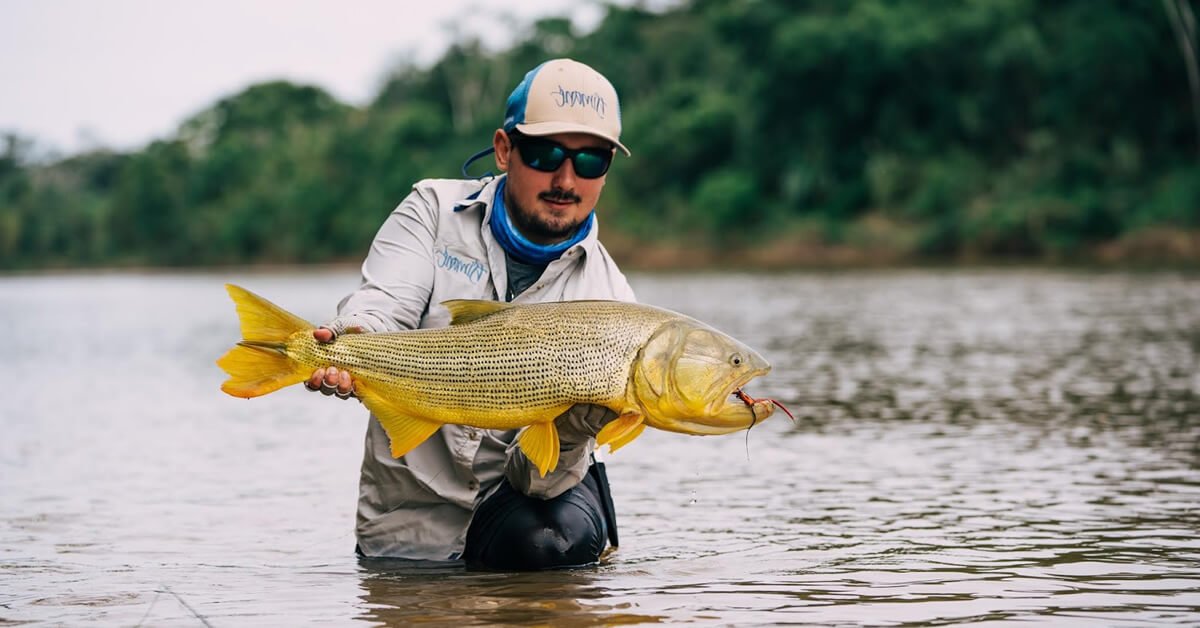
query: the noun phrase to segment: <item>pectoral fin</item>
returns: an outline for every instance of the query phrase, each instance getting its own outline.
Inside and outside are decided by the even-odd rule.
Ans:
[[[641,433],[645,426],[642,414],[627,411],[608,423],[596,436],[597,446],[610,445],[610,451],[615,451],[631,441]]]
[[[397,408],[384,397],[371,389],[370,385],[356,380],[355,385],[355,393],[380,422],[388,436],[393,457],[398,458],[408,453],[427,439],[441,427],[442,423],[426,419],[412,417]]]
[[[641,423],[623,435],[613,440],[609,443],[609,452],[612,453],[624,446],[639,436],[646,427],[645,423]]]
[[[526,456],[538,469],[540,477],[544,477],[548,471],[555,469],[558,462],[560,447],[558,431],[553,421],[531,424],[522,431],[518,438],[519,446]]]

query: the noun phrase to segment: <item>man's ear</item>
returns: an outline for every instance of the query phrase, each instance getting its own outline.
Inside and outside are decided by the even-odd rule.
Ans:
[[[499,171],[506,172],[508,168],[509,161],[511,157],[511,153],[512,145],[507,134],[501,129],[497,129],[493,137],[493,142],[494,154],[496,166]]]

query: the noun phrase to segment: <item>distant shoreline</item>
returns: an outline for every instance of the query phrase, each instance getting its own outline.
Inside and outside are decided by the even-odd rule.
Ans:
[[[640,243],[618,236],[604,238],[605,246],[623,268],[650,270],[706,270],[716,268],[736,268],[766,270],[965,266],[970,267],[1019,266],[1045,267],[1152,268],[1200,268],[1200,231],[1156,228],[1129,234],[1115,240],[1086,246],[1071,256],[998,255],[967,253],[955,256],[922,255],[894,242],[882,241],[864,244],[829,244],[813,239],[785,237],[756,246],[729,247],[657,243]]]
[[[644,245],[619,237],[605,240],[606,248],[625,272],[719,272],[858,271],[912,269],[962,269],[1018,268],[1120,271],[1200,271],[1200,232],[1173,231],[1093,246],[1082,254],[1062,259],[1034,257],[967,256],[953,257],[922,256],[890,249],[785,241],[766,244],[760,248],[749,247],[725,249],[720,247],[672,244]],[[207,265],[153,265],[130,263],[87,265],[45,265],[36,267],[0,269],[0,277],[35,276],[66,274],[202,274],[222,271],[264,273],[310,269],[316,272],[358,271],[362,260],[348,258],[314,263],[272,261]]]

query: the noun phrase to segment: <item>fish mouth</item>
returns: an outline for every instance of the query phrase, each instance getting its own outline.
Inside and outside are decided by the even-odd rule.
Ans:
[[[767,418],[774,412],[775,406],[769,399],[757,400],[744,393],[743,389],[750,381],[769,372],[769,367],[751,371],[740,377],[733,382],[719,399],[714,408],[713,416],[731,424],[736,423],[738,428],[751,426]]]

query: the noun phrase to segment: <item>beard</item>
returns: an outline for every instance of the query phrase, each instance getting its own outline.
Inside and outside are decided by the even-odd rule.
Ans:
[[[581,224],[583,220],[559,219],[540,216],[521,205],[513,196],[511,190],[505,189],[505,203],[511,221],[524,236],[534,242],[551,243],[565,240],[571,236]],[[538,197],[545,200],[580,202],[581,198],[569,191],[556,188],[539,193]]]

